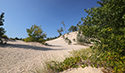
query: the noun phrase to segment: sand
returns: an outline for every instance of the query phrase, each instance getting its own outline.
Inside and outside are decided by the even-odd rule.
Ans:
[[[32,73],[32,69],[33,71],[35,67],[40,66],[42,67],[45,61],[55,60],[60,61],[64,61],[62,60],[66,59],[64,58],[69,56],[69,52],[73,50],[78,50],[82,48],[86,48],[90,46],[88,46],[74,45],[75,42],[72,43],[74,44],[68,45],[62,37],[60,37],[54,40],[48,41],[46,43],[50,44],[47,46],[41,44],[36,42],[32,42],[26,43],[22,41],[17,40],[15,41],[9,41],[7,45],[0,45],[0,73]],[[87,68],[80,68],[67,70],[61,73],[101,73],[100,69],[93,68],[89,67],[85,67]],[[73,32],[67,35],[64,35],[67,37],[72,40],[73,39],[76,37],[76,33],[78,32]]]

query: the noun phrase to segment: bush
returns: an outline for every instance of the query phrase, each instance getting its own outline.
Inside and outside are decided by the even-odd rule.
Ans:
[[[72,57],[66,58],[63,62],[51,61],[48,65],[49,68],[58,72],[60,72],[66,70],[70,68],[77,68],[79,66],[78,63],[79,62],[81,61],[81,58],[77,56],[78,57]]]
[[[72,40],[75,42],[75,39]]]
[[[34,41],[32,37],[28,37],[24,39],[22,39],[26,42],[39,42],[43,44],[45,44],[46,40],[45,40],[41,38],[37,41]]]
[[[71,40],[68,40],[68,45],[70,45],[72,43]]]
[[[9,39],[7,35],[3,35],[2,38],[4,38]]]
[[[41,38],[39,40],[40,43],[45,44],[46,40],[45,40]]]
[[[22,38],[15,37],[16,40],[22,40]]]
[[[65,39],[64,37],[65,40],[68,44],[69,45],[73,42],[69,39],[68,38],[67,36]]]
[[[66,36],[62,35],[63,39],[65,39],[65,37]]]
[[[83,49],[70,52],[70,53],[72,56],[73,57],[65,58],[66,59],[62,62],[52,61],[48,63],[48,68],[49,68],[55,71],[60,72],[66,70],[70,68],[74,68],[81,67],[83,68],[87,66],[90,66],[98,68],[101,67],[99,68],[103,67],[104,69],[101,70],[105,73],[110,73],[114,72],[116,73],[120,71],[120,72],[124,73],[125,71],[125,65],[124,61],[125,59],[125,55],[124,57],[120,57],[118,56],[120,55],[109,52],[101,52],[97,49],[93,50],[95,49],[86,48],[88,49]],[[121,60],[118,59],[120,58]]]
[[[58,35],[58,37],[54,36],[56,37],[51,37],[46,39],[46,41],[53,40],[59,37]]]
[[[17,39],[13,38],[8,38],[11,40],[15,41]]]
[[[23,40],[26,42],[31,42],[32,40],[32,38],[30,37],[28,37]]]
[[[33,25],[32,26],[30,29],[26,29],[29,37],[25,39],[27,40],[24,41],[29,42],[30,41],[34,42],[38,42],[40,38],[43,38],[41,39],[46,38],[46,34],[42,32],[44,31],[41,29],[41,26]]]

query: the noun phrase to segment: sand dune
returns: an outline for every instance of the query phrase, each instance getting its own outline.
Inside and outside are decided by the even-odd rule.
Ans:
[[[66,58],[65,57],[69,55],[69,53],[67,52],[74,50],[72,49],[77,50],[82,48],[86,48],[89,46],[73,45],[74,44],[68,45],[62,37],[60,37],[54,40],[48,41],[46,43],[50,44],[47,46],[41,44],[36,42],[32,42],[26,43],[22,41],[9,41],[7,45],[0,45],[0,73],[24,73],[29,72],[27,73],[32,73],[31,70],[33,70],[35,66],[40,66],[42,67],[44,63],[44,61],[51,60],[55,60],[62,61]],[[70,71],[71,70],[65,71],[63,72],[65,73],[77,73],[77,71],[81,71],[78,73],[99,73],[101,72],[99,70],[91,68],[87,67],[89,68],[83,69],[79,68],[77,69],[73,69]],[[64,35],[67,36],[70,40],[71,38],[71,40],[75,38],[77,32],[72,32],[74,33],[69,33],[69,35]],[[86,71],[89,70],[90,72]],[[75,43],[74,41],[73,43]],[[97,72],[98,70],[99,72]]]

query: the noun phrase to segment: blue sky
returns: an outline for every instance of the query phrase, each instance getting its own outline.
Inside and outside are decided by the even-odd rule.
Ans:
[[[82,17],[86,17],[87,15],[84,11],[84,9],[90,8],[94,6],[96,7],[100,5],[96,4],[98,3],[96,2],[100,0],[0,0],[0,13],[4,12],[5,14],[4,20],[5,18],[4,26],[3,26],[7,32],[6,33],[7,36],[10,37],[16,37],[23,38],[28,37],[26,30],[26,29],[31,27],[31,26],[35,24],[39,26],[41,25],[41,27],[43,30],[47,35],[47,37],[51,37],[58,36],[57,29],[64,26],[61,23],[63,20],[66,27],[68,31],[68,27],[69,29],[71,25],[77,25],[77,24],[81,19]]]

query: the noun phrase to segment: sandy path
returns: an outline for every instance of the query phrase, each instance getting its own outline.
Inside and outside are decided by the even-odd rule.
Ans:
[[[51,45],[48,46],[45,46],[39,43],[35,43],[31,42],[30,43],[26,43],[22,41],[14,41],[16,42],[9,41],[7,45],[3,46],[0,46],[0,73],[22,73],[29,72],[29,70],[38,65],[42,65],[42,61],[43,62],[48,59],[51,60],[55,60],[62,61],[64,58],[68,53],[68,51],[72,51],[70,50],[75,49],[85,48],[86,46],[71,45],[67,45],[63,39],[63,38],[59,37],[61,38],[59,38],[55,40],[50,41],[46,42]]]

